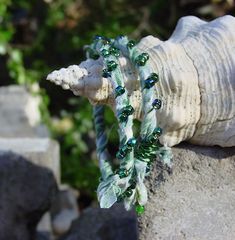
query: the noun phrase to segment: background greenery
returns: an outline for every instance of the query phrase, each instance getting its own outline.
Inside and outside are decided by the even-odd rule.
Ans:
[[[58,139],[61,144],[62,174],[62,180],[80,190],[82,196],[88,196],[91,200],[95,195],[95,190],[98,182],[99,174],[96,158],[92,114],[92,108],[86,99],[73,96],[71,92],[63,90],[57,86],[45,81],[46,75],[53,70],[73,64],[77,64],[84,59],[83,45],[91,42],[93,36],[97,34],[112,37],[122,34],[137,39],[149,34],[165,39],[170,36],[179,18],[186,15],[195,15],[207,20],[226,14],[235,14],[234,4],[233,0],[139,0],[83,0],[0,0],[0,85],[19,84],[27,86],[32,93],[41,95],[42,99],[41,109],[43,120],[48,126],[53,136]],[[106,114],[107,123],[111,126],[115,121],[112,113],[109,110]],[[110,150],[115,149],[116,132],[112,129]]]

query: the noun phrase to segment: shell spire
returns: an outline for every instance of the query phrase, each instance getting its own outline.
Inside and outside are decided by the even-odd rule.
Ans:
[[[93,104],[100,102],[106,101],[110,93],[111,95],[111,90],[109,82],[105,79],[101,77],[102,69],[102,62],[98,60],[93,60],[89,59],[78,65],[72,65],[66,68],[59,69],[54,71],[47,76],[47,80],[53,82],[57,85],[61,85],[63,89],[69,89],[76,95],[82,96],[86,96]]]

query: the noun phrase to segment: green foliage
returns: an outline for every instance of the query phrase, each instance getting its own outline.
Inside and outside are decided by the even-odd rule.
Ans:
[[[95,191],[98,183],[99,173],[98,166],[96,160],[95,145],[94,141],[95,135],[93,128],[92,112],[92,108],[86,99],[76,98],[70,98],[69,103],[77,110],[69,112],[65,110],[61,113],[61,118],[58,122],[53,124],[53,128],[55,135],[59,140],[61,144],[62,172],[62,180],[71,184],[75,187],[90,194],[94,196]]]
[[[43,119],[47,124],[53,134],[61,143],[62,177],[63,181],[71,184],[77,188],[93,195],[97,185],[99,174],[95,151],[95,137],[93,128],[92,109],[88,101],[80,98],[74,98],[72,94],[64,91],[45,80],[47,74],[54,69],[78,63],[84,59],[83,46],[90,43],[93,36],[97,34],[112,37],[122,34],[138,39],[144,35],[151,34],[166,39],[171,33],[179,17],[185,15],[197,15],[209,19],[218,16],[221,12],[233,14],[234,8],[229,1],[204,1],[206,5],[211,4],[213,11],[202,15],[199,11],[203,4],[190,3],[186,1],[164,0],[114,0],[110,1],[106,0],[88,1],[80,0],[0,0],[0,61],[1,73],[0,84],[16,84],[27,85],[32,92],[41,96],[42,102],[40,107]],[[111,143],[109,147],[112,154],[116,149],[117,135],[114,116],[109,109],[105,115],[110,130],[109,135]],[[139,122],[135,126],[138,128]]]

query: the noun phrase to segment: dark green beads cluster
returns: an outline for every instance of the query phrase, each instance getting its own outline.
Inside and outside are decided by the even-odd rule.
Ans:
[[[156,153],[159,148],[162,147],[162,146],[158,140],[162,133],[162,129],[158,127],[159,128],[155,128],[153,132],[147,139],[143,139],[135,150],[135,156],[139,159],[146,162],[153,162],[156,157]]]
[[[150,143],[146,141],[142,141],[140,145],[136,151],[135,156],[139,159],[146,162],[151,161],[153,161],[156,157],[157,150],[161,147],[161,144],[158,142],[154,143]]]
[[[130,105],[125,106],[127,107],[122,108],[122,109],[119,115],[119,120],[120,122],[124,122],[127,121],[129,115],[132,115],[134,112],[134,108]]]
[[[148,53],[144,53],[140,54],[140,55],[136,57],[135,62],[138,66],[144,66],[149,59],[149,57]]]
[[[112,61],[108,61],[106,65],[107,65],[107,68],[103,69],[102,77],[103,76],[105,78],[111,77],[111,72],[116,69],[118,65],[115,61],[111,60]]]
[[[107,78],[111,77],[111,72],[115,70],[116,69],[118,65],[115,61],[111,60],[106,63],[106,67],[107,68],[103,69],[102,77]],[[106,48],[102,49],[100,54],[105,58],[109,57],[111,55],[118,57],[120,56],[120,50],[113,46],[108,47],[110,48]],[[111,39],[97,35],[94,37],[94,41],[100,41],[102,40],[103,45],[110,45],[112,41],[111,40]],[[92,59],[97,59],[99,58],[99,54],[90,48],[87,50],[91,51],[92,50],[94,52],[89,52],[89,57],[94,58]]]
[[[159,80],[159,78],[158,74],[154,73],[152,73],[144,82],[144,88],[149,89],[155,85],[155,82],[156,84]]]

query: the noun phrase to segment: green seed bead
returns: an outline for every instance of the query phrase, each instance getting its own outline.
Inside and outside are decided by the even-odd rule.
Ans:
[[[138,56],[137,57],[135,61],[135,63],[139,66],[144,66],[149,59],[149,55],[147,53],[143,53]]]
[[[127,115],[130,115],[134,113],[134,108],[130,105],[128,105],[122,109],[122,112]]]
[[[136,44],[137,43],[133,40],[130,40],[127,44],[127,48],[132,49]]]
[[[124,114],[126,113],[121,113],[119,116],[119,121],[122,122],[126,122],[128,118],[128,115]]]
[[[137,141],[135,138],[130,138],[127,142],[127,146],[129,147],[133,147],[132,148],[136,145]]]
[[[109,69],[103,69],[102,77],[106,78],[111,77],[111,73],[107,70]]]
[[[152,106],[154,109],[158,109],[159,110],[160,109],[162,105],[162,101],[159,99],[155,99],[152,104]]]
[[[144,66],[146,63],[146,59],[141,56],[140,56],[136,58],[135,63],[139,66]]]
[[[121,86],[119,86],[115,88],[115,91],[116,97],[121,96],[124,92],[125,94],[125,88]]]
[[[120,55],[120,53],[118,49],[114,47],[110,47],[109,49],[110,53],[116,57],[119,57]]]
[[[147,60],[145,61],[149,60],[149,54],[147,53],[142,53],[141,56],[142,54],[142,58],[143,57]]]
[[[134,179],[130,179],[129,181],[130,187],[131,189],[135,189],[136,187],[136,181]]]
[[[155,85],[156,81],[152,78],[149,78],[145,80],[144,83],[144,88],[149,89],[153,87]]]
[[[154,129],[153,133],[154,137],[156,135],[158,137],[162,135],[162,129],[159,127],[158,127]]]
[[[143,214],[145,210],[144,206],[137,204],[139,205],[136,205],[135,209],[137,214],[139,215]]]
[[[101,55],[105,58],[109,56],[110,54],[109,50],[105,49],[104,48],[101,52]]]
[[[115,61],[110,61],[107,63],[107,67],[108,71],[112,71],[116,69],[118,65]]]
[[[127,170],[125,169],[119,169],[118,172],[118,174],[120,178],[124,178],[127,177],[128,173],[127,175]]]
[[[120,122],[124,122],[127,121],[129,115],[133,114],[134,112],[134,108],[130,105],[125,106],[127,107],[122,108],[121,113],[119,115],[119,120]]]
[[[103,37],[103,44],[106,45],[111,43],[111,39],[106,37]]]
[[[127,197],[131,197],[132,193],[133,195],[133,190],[129,188],[125,191],[125,196]]]
[[[159,80],[159,75],[156,73],[151,73],[149,77],[150,78],[154,80],[156,81],[154,82],[158,82]]]
[[[156,145],[154,146],[158,146],[158,144],[159,142],[156,143],[156,139],[157,141],[158,139],[161,135],[162,134],[162,130],[159,126],[158,128],[155,128],[152,134],[150,135],[152,136],[149,136],[147,141],[150,143]]]

